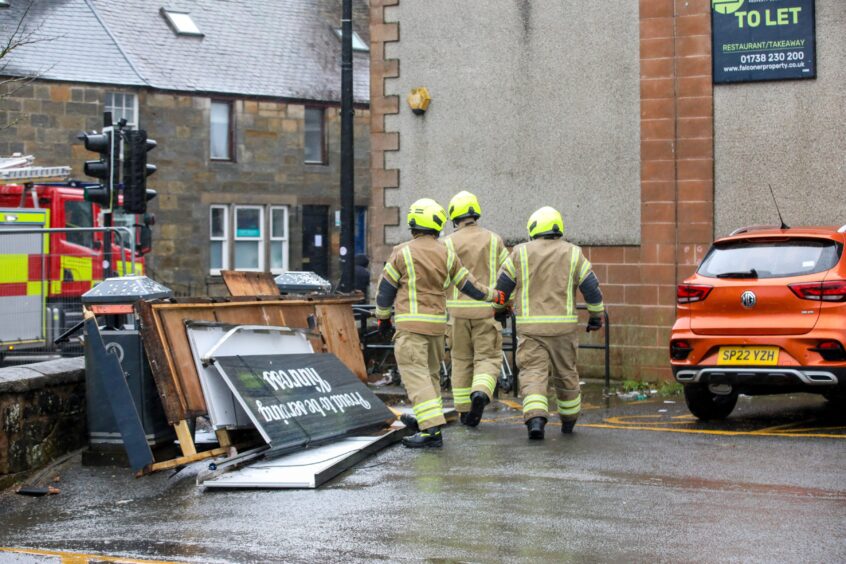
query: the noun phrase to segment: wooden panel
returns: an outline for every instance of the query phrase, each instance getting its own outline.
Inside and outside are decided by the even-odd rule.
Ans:
[[[237,325],[254,325],[285,326],[285,318],[283,312],[283,307],[277,302],[256,302],[245,304],[233,304],[229,307],[223,308],[218,308],[214,310],[215,316],[218,321],[224,323],[229,323]]]
[[[274,281],[273,275],[269,273],[259,272],[246,272],[226,270],[221,272],[224,283],[232,296],[279,296],[280,292]]]
[[[336,356],[363,381],[367,382],[367,375],[358,333],[351,305],[317,305],[316,308],[320,333],[321,333],[326,344],[326,350]]]
[[[309,330],[308,318],[312,316],[317,324],[317,315],[313,304],[307,305],[288,305],[282,309],[284,317],[284,325],[288,327]],[[309,340],[315,352],[328,352],[323,339],[319,336],[310,336]]]
[[[137,303],[137,310],[141,323],[141,335],[144,348],[166,417],[172,425],[186,417],[186,408],[178,384],[169,354],[170,349],[163,332],[158,329],[158,317],[149,302],[142,301]]]
[[[180,309],[182,310],[163,310],[159,312],[160,323],[166,336],[166,342],[169,349],[178,383],[186,406],[186,417],[192,417],[207,414],[207,408],[205,400],[185,327],[185,320],[200,321],[215,321],[214,311],[209,310]]]

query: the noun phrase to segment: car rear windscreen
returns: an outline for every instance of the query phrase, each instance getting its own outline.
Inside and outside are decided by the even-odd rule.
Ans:
[[[831,269],[837,264],[843,247],[833,241],[825,239],[762,239],[740,240],[714,244],[699,267],[698,274],[708,277],[748,277],[743,274],[748,273],[750,278],[773,278],[799,276],[821,272]]]

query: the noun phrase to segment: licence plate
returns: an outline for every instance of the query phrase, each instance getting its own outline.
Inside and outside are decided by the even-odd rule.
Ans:
[[[773,366],[778,364],[779,348],[774,346],[754,347],[724,347],[719,348],[718,360],[717,365],[750,365]]]

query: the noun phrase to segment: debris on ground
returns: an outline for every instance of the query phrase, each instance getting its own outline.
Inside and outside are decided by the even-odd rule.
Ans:
[[[22,495],[36,497],[42,497],[42,496],[59,494],[60,490],[53,486],[42,487],[25,485],[20,487],[16,491],[17,494]]]

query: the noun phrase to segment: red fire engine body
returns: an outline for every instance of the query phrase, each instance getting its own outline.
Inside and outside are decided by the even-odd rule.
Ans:
[[[36,182],[35,177],[46,178],[43,166],[40,173],[28,178],[26,169],[15,169],[12,174],[0,179],[0,356],[12,351],[36,347],[51,348],[53,339],[82,318],[80,296],[104,278],[107,260],[113,275],[144,274],[143,254],[149,250],[133,244],[125,233],[122,240],[112,232],[110,257],[105,253],[103,232],[80,231],[45,233],[9,233],[14,229],[75,228],[102,228],[102,217],[100,206],[85,200],[82,185],[75,182]],[[136,216],[128,216],[122,224],[138,224]],[[133,270],[132,265],[132,247],[137,250]],[[9,176],[21,184],[9,184]]]

